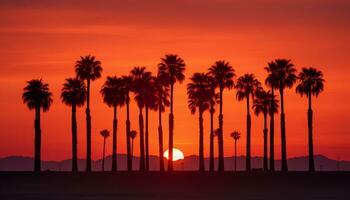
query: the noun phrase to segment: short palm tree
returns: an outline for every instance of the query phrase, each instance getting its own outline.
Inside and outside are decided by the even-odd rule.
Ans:
[[[145,86],[147,82],[151,77],[151,72],[147,72],[145,67],[135,67],[131,72],[131,76],[133,79],[133,85],[132,90],[135,94],[135,99],[139,109],[139,114],[140,144],[140,171],[142,171],[146,170],[145,162],[145,158],[144,127],[143,113],[142,111],[145,106],[145,95],[146,91],[145,90]]]
[[[137,131],[133,130],[130,131],[131,146],[131,159],[133,156],[134,143],[134,139],[135,139],[137,135]]]
[[[113,108],[113,130],[112,137],[113,135],[112,154],[112,171],[117,171],[117,128],[118,124],[117,117],[117,107],[120,106],[120,107],[124,105],[125,103],[126,94],[123,79],[115,76],[112,77],[108,76],[100,92],[102,94],[104,103],[106,103],[108,106]]]
[[[159,72],[165,75],[167,78],[170,85],[170,104],[169,125],[169,147],[168,166],[168,170],[171,171],[173,170],[173,142],[174,120],[173,108],[174,96],[174,84],[177,82],[181,83],[184,81],[185,77],[184,73],[185,71],[185,64],[184,60],[177,55],[175,54],[168,54],[163,58],[161,58],[161,63],[159,63]]]
[[[167,83],[167,79],[160,73],[158,73],[157,78],[156,78],[154,83],[156,100],[155,101],[155,108],[158,112],[158,130],[159,150],[160,171],[164,171],[164,159],[163,152],[164,154],[163,145],[163,138],[162,117],[162,112],[164,112],[166,107],[168,107],[170,103],[169,100],[169,88]]]
[[[234,170],[236,173],[237,153],[237,142],[240,138],[240,133],[237,131],[235,131],[230,134],[230,135],[234,140]]]
[[[286,140],[285,116],[284,109],[284,89],[289,88],[293,86],[297,79],[295,66],[291,63],[291,60],[285,59],[277,59],[273,62],[274,64],[273,71],[267,71],[270,73],[269,77],[274,78],[276,79],[271,81],[271,83],[274,84],[274,88],[279,89],[281,106],[281,117],[280,121],[281,125],[281,160],[282,171],[288,171],[287,157]]]
[[[239,77],[236,83],[235,87],[237,91],[236,96],[236,97],[238,101],[246,100],[247,108],[247,118],[246,127],[247,135],[246,154],[246,170],[249,171],[251,170],[251,126],[250,105],[250,98],[254,98],[256,91],[258,91],[261,87],[261,83],[257,80],[253,74],[246,74],[240,77]]]
[[[103,138],[104,140],[103,146],[103,150],[102,165],[102,171],[104,171],[105,167],[104,169],[105,155],[105,147],[106,139],[110,136],[110,132],[107,130],[105,129],[101,131],[100,134]]]
[[[301,72],[299,74],[299,83],[297,87],[296,88],[296,92],[300,94],[301,96],[305,95],[308,99],[308,130],[309,162],[309,171],[315,171],[314,159],[313,146],[313,121],[312,100],[312,96],[314,96],[318,97],[318,95],[322,92],[324,88],[324,84],[325,80],[323,78],[323,73],[320,71],[314,68],[310,67],[311,68],[303,68]]]
[[[132,170],[132,158],[131,151],[130,130],[131,125],[130,120],[130,92],[132,89],[132,85],[133,81],[131,76],[122,76],[123,83],[124,85],[125,95],[126,113],[126,136],[127,154],[127,170],[130,171]]]
[[[204,141],[203,118],[203,112],[209,108],[210,95],[209,94],[211,87],[211,86],[208,81],[208,77],[206,74],[202,73],[196,73],[190,78],[191,82],[187,84],[188,105],[189,109],[190,109],[192,114],[196,114],[195,113],[198,107],[199,119],[199,171],[204,171],[205,169],[204,158]]]
[[[86,98],[86,88],[84,82],[78,79],[74,78],[68,78],[64,84],[61,93],[61,98],[63,103],[69,106],[71,106],[72,110],[71,124],[72,134],[72,171],[76,172],[77,171],[78,171],[77,148],[77,127],[76,112],[76,108],[84,105]]]
[[[35,139],[34,168],[35,172],[41,171],[41,137],[40,112],[41,108],[44,112],[48,111],[52,103],[52,93],[50,92],[48,84],[44,83],[41,79],[34,79],[27,82],[27,86],[23,90],[22,100],[27,106],[31,110],[35,109],[35,119],[34,123],[35,131]]]
[[[209,73],[214,79],[216,84],[215,84],[219,89],[219,132],[220,132],[218,136],[219,145],[219,155],[218,170],[220,171],[224,171],[224,154],[223,145],[224,147],[223,138],[223,93],[224,89],[231,89],[234,85],[233,79],[235,75],[234,69],[232,67],[228,62],[224,61],[217,61],[214,65],[209,68]]]
[[[272,95],[270,91],[267,92],[262,89],[261,90],[257,92],[256,97],[253,102],[253,106],[254,112],[257,116],[261,114],[263,114],[264,120],[264,128],[263,132],[264,140],[264,156],[263,167],[264,171],[268,171],[268,158],[267,154],[268,138],[267,119],[267,115],[270,113],[277,113],[278,109],[278,100],[273,96]],[[273,104],[270,103],[273,102]]]
[[[93,56],[87,55],[89,56],[81,57],[80,60],[76,61],[75,70],[77,78],[81,80],[86,81],[87,85],[86,112],[86,130],[87,134],[86,165],[86,171],[91,171],[91,124],[90,103],[90,86],[91,82],[101,77],[102,68],[101,66],[101,62],[95,59],[95,57]]]

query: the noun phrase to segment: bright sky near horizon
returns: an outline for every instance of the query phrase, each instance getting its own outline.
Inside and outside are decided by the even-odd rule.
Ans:
[[[325,155],[332,158],[350,160],[350,138],[348,122],[350,117],[349,61],[350,31],[350,0],[253,0],[249,1],[233,0],[149,0],[145,1],[135,0],[118,1],[68,0],[57,1],[53,0],[0,0],[0,145],[0,157],[12,155],[23,155],[32,156],[34,147],[34,112],[28,110],[22,102],[21,95],[26,81],[35,78],[41,78],[49,84],[54,96],[54,102],[49,112],[42,116],[42,159],[57,160],[71,158],[70,108],[62,104],[60,98],[60,91],[65,78],[74,76],[74,63],[81,56],[91,54],[102,62],[103,76],[92,84],[92,159],[101,158],[103,138],[98,134],[101,129],[112,129],[112,110],[103,104],[99,91],[107,75],[125,75],[135,66],[145,66],[155,74],[160,58],[169,53],[176,53],[186,61],[186,81],[181,85],[175,85],[175,124],[174,147],[182,150],[186,156],[198,153],[198,115],[191,115],[187,106],[186,85],[189,77],[195,72],[204,72],[217,60],[224,59],[230,62],[239,76],[245,73],[253,73],[263,82],[266,75],[264,68],[268,62],[276,58],[290,58],[299,70],[305,66],[313,66],[323,71],[326,80],[325,90],[314,103],[314,137],[315,153]],[[285,101],[288,157],[307,155],[307,100],[297,95],[294,88],[286,92]],[[231,156],[233,152],[233,141],[228,134],[234,130],[240,131],[242,136],[238,143],[238,155],[245,154],[246,135],[245,130],[245,102],[237,102],[234,89],[224,91],[224,122],[225,156]],[[263,146],[262,117],[252,116],[252,156],[262,156]],[[85,119],[84,108],[78,109],[78,154],[80,158],[85,158]],[[125,107],[118,109],[118,153],[125,153]],[[150,153],[154,155],[158,154],[157,131],[157,114],[152,112],[150,118]],[[205,156],[209,155],[209,113],[205,113]],[[277,160],[280,158],[279,118],[277,115],[275,144]],[[137,111],[135,103],[131,105],[132,129],[138,130]],[[167,150],[168,126],[167,111],[163,114],[165,139],[164,144]],[[111,138],[107,142],[107,154],[111,154]],[[137,137],[134,152],[139,153]]]

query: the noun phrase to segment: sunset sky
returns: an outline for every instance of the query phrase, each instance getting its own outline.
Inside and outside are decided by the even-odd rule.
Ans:
[[[102,78],[93,82],[91,94],[92,130],[92,159],[99,159],[102,155],[103,138],[99,135],[99,131],[106,128],[111,130],[113,113],[103,102],[99,91],[107,75],[126,75],[135,66],[145,66],[155,74],[161,57],[169,53],[176,53],[186,61],[186,80],[183,84],[175,86],[175,101],[174,106],[175,122],[174,147],[182,150],[186,156],[198,153],[198,115],[192,115],[187,106],[186,85],[190,76],[195,72],[205,72],[215,61],[224,59],[230,62],[239,76],[245,73],[254,73],[260,81],[264,81],[266,74],[264,68],[268,62],[276,58],[289,58],[299,70],[303,67],[315,67],[323,71],[326,80],[324,92],[314,102],[314,136],[315,154],[322,154],[332,158],[350,160],[350,133],[349,129],[350,109],[350,67],[349,55],[350,37],[350,0],[344,0],[198,0],[106,0],[102,1],[84,0],[0,0],[0,157],[15,155],[33,156],[34,147],[34,112],[28,110],[22,101],[21,97],[26,81],[35,78],[41,78],[48,83],[53,94],[54,101],[50,110],[42,116],[42,160],[56,160],[67,159],[71,157],[70,107],[63,105],[60,98],[60,91],[65,78],[74,76],[74,63],[81,56],[92,54],[101,61],[103,69]],[[296,94],[294,86],[291,90],[286,91],[285,102],[288,157],[307,155],[307,100]],[[238,155],[245,155],[246,136],[245,131],[246,108],[245,103],[235,100],[235,90],[224,90],[224,142],[225,156],[233,156],[233,139],[228,136],[235,129],[241,132],[242,136],[238,143]],[[263,148],[262,117],[252,116],[252,156],[262,156]],[[84,108],[79,108],[78,113],[78,158],[85,158],[86,137]],[[118,109],[118,153],[125,153],[125,107]],[[150,112],[150,154],[158,155],[157,130],[158,122],[156,113]],[[205,119],[205,156],[209,156],[209,113],[205,112]],[[138,131],[138,113],[136,105],[133,101],[131,106],[132,128]],[[279,116],[276,116],[276,157],[280,160],[280,143]],[[168,145],[168,109],[164,115],[165,150]],[[107,141],[107,154],[111,153],[111,137]],[[138,144],[133,151],[139,153]],[[217,114],[214,122],[217,129]],[[135,144],[139,142],[137,137]]]

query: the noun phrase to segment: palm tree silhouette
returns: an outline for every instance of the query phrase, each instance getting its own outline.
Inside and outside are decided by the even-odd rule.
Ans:
[[[209,169],[210,171],[214,171],[214,126],[213,122],[214,120],[215,106],[219,101],[219,95],[215,90],[215,80],[208,74],[207,73],[208,83],[210,86],[208,93],[210,99],[209,101],[210,109],[209,107],[210,115],[210,154]]]
[[[170,104],[169,125],[169,147],[168,166],[168,170],[171,171],[173,170],[173,140],[174,122],[173,105],[174,97],[173,99],[174,93],[174,84],[177,82],[182,83],[185,78],[184,72],[185,70],[185,64],[184,60],[177,55],[175,54],[169,54],[162,58],[161,59],[161,63],[159,63],[159,72],[163,74],[168,77],[168,82],[170,85]]]
[[[129,94],[132,89],[132,85],[133,81],[131,76],[122,76],[123,83],[124,85],[125,95],[126,113],[126,135],[127,153],[127,169],[128,171],[132,171],[132,161],[130,135],[130,96]]]
[[[236,168],[237,154],[236,155],[237,151],[237,147],[236,149],[237,143],[237,142],[240,138],[240,133],[237,131],[235,131],[230,134],[230,135],[234,140],[234,170],[236,173]]]
[[[310,67],[311,68],[303,68],[301,72],[299,74],[299,83],[296,88],[296,92],[301,95],[301,96],[306,95],[308,99],[308,132],[309,166],[309,171],[315,171],[314,159],[313,146],[313,119],[312,102],[312,98],[313,94],[317,98],[320,93],[324,90],[324,84],[323,73],[320,71],[314,68]]]
[[[72,110],[72,120],[71,124],[72,134],[72,171],[74,172],[78,171],[77,150],[77,127],[76,112],[76,108],[84,105],[86,98],[86,88],[84,82],[76,78],[68,78],[64,84],[61,93],[61,98],[63,103],[69,106],[71,106]]]
[[[135,130],[131,130],[133,131],[130,131],[130,137],[132,141],[131,142],[131,158],[133,158],[133,153],[134,141],[135,137],[136,139],[137,133]]]
[[[287,88],[291,88],[294,84],[295,83],[297,78],[296,74],[296,70],[294,66],[291,62],[291,60],[285,59],[277,59],[272,63],[275,63],[271,65],[276,65],[271,69],[274,71],[268,71],[271,75],[272,76],[269,75],[270,78],[274,78],[276,79],[268,83],[275,83],[274,87],[279,89],[281,105],[281,120],[280,118],[281,126],[281,151],[282,151],[281,155],[282,171],[288,171],[287,159],[286,138],[285,120],[284,105],[284,89]]]
[[[147,72],[145,67],[133,67],[135,68],[131,71],[131,75],[133,79],[133,87],[132,89],[135,94],[135,99],[137,103],[139,110],[139,119],[140,139],[140,171],[142,171],[146,170],[145,161],[145,155],[144,128],[144,124],[143,115],[142,111],[145,106],[145,92],[146,94],[145,86],[151,77],[151,72]]]
[[[154,103],[155,103],[155,110],[158,111],[158,124],[159,122],[158,129],[159,150],[160,171],[164,171],[164,159],[163,152],[164,154],[163,145],[163,139],[162,118],[162,112],[166,111],[165,110],[165,107],[168,107],[170,103],[169,100],[169,88],[167,82],[167,78],[162,73],[158,72],[157,76],[155,79],[154,88],[155,86],[155,95],[156,99]]]
[[[95,57],[93,56],[87,55],[89,56],[81,57],[80,60],[76,61],[75,70],[76,74],[79,79],[87,82],[87,96],[86,100],[87,104],[86,109],[86,130],[87,134],[86,165],[86,171],[91,171],[91,125],[90,104],[90,87],[91,81],[93,81],[101,77],[102,68],[101,66],[101,62],[95,59]]]
[[[247,134],[246,155],[246,170],[249,171],[251,170],[251,126],[250,105],[250,100],[251,96],[254,100],[255,92],[261,88],[261,83],[257,80],[253,74],[246,74],[240,77],[239,77],[236,83],[235,87],[237,91],[236,95],[237,101],[241,101],[245,99],[247,104],[247,119],[246,126]]]
[[[38,172],[41,171],[41,136],[40,113],[40,108],[44,112],[48,111],[52,103],[52,93],[50,92],[48,84],[44,83],[41,79],[34,79],[27,82],[27,86],[23,90],[22,99],[29,109],[30,110],[35,110],[35,119],[34,123],[35,131],[35,140],[34,171]]]
[[[102,166],[102,171],[104,171],[104,167],[105,155],[105,145],[106,139],[110,136],[110,132],[107,130],[105,129],[101,131],[100,134],[103,138],[104,140],[103,147],[103,151]]]
[[[115,76],[112,77],[108,76],[100,92],[102,94],[104,103],[106,103],[109,107],[113,107],[113,135],[112,166],[112,171],[117,171],[117,128],[118,124],[117,117],[117,106],[123,106],[125,103],[126,94],[123,79]]]
[[[234,70],[230,64],[228,62],[224,61],[217,61],[214,65],[209,68],[209,73],[214,79],[216,84],[215,84],[219,89],[219,99],[220,97],[219,106],[219,133],[218,137],[219,147],[219,155],[218,170],[220,171],[224,171],[224,156],[223,145],[224,147],[223,140],[223,92],[225,88],[230,89],[234,86],[233,77],[234,79],[235,74]]]
[[[199,119],[199,171],[204,171],[205,169],[204,158],[204,141],[203,118],[203,113],[209,108],[210,94],[211,85],[208,81],[208,76],[204,73],[196,73],[190,78],[191,82],[187,84],[188,106],[190,109],[192,114],[196,114],[195,113],[198,107]]]
[[[278,109],[278,99],[277,101],[274,95],[273,97],[270,91],[267,92],[262,89],[260,89],[257,93],[255,98],[253,104],[254,113],[258,116],[258,115],[263,114],[264,120],[264,128],[263,132],[264,140],[264,156],[263,167],[264,171],[268,171],[268,159],[267,154],[268,138],[267,119],[267,115],[270,113],[277,113]],[[270,103],[273,102],[272,104]]]

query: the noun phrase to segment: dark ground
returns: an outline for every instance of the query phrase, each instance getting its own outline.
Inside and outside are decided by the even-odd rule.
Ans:
[[[294,200],[309,199],[325,200],[350,199],[350,172],[319,172],[315,173],[297,172],[282,173],[278,172],[272,173],[254,172],[249,174],[242,172],[235,174],[232,172],[218,173],[178,172],[169,173],[151,172],[146,173],[136,172],[129,173],[125,172],[112,173],[110,172],[75,173],[63,172],[44,172],[39,174],[35,174],[30,172],[0,172],[0,200],[15,199],[111,199],[160,199],[164,200],[171,199],[216,199],[279,199],[283,200],[288,199]]]

